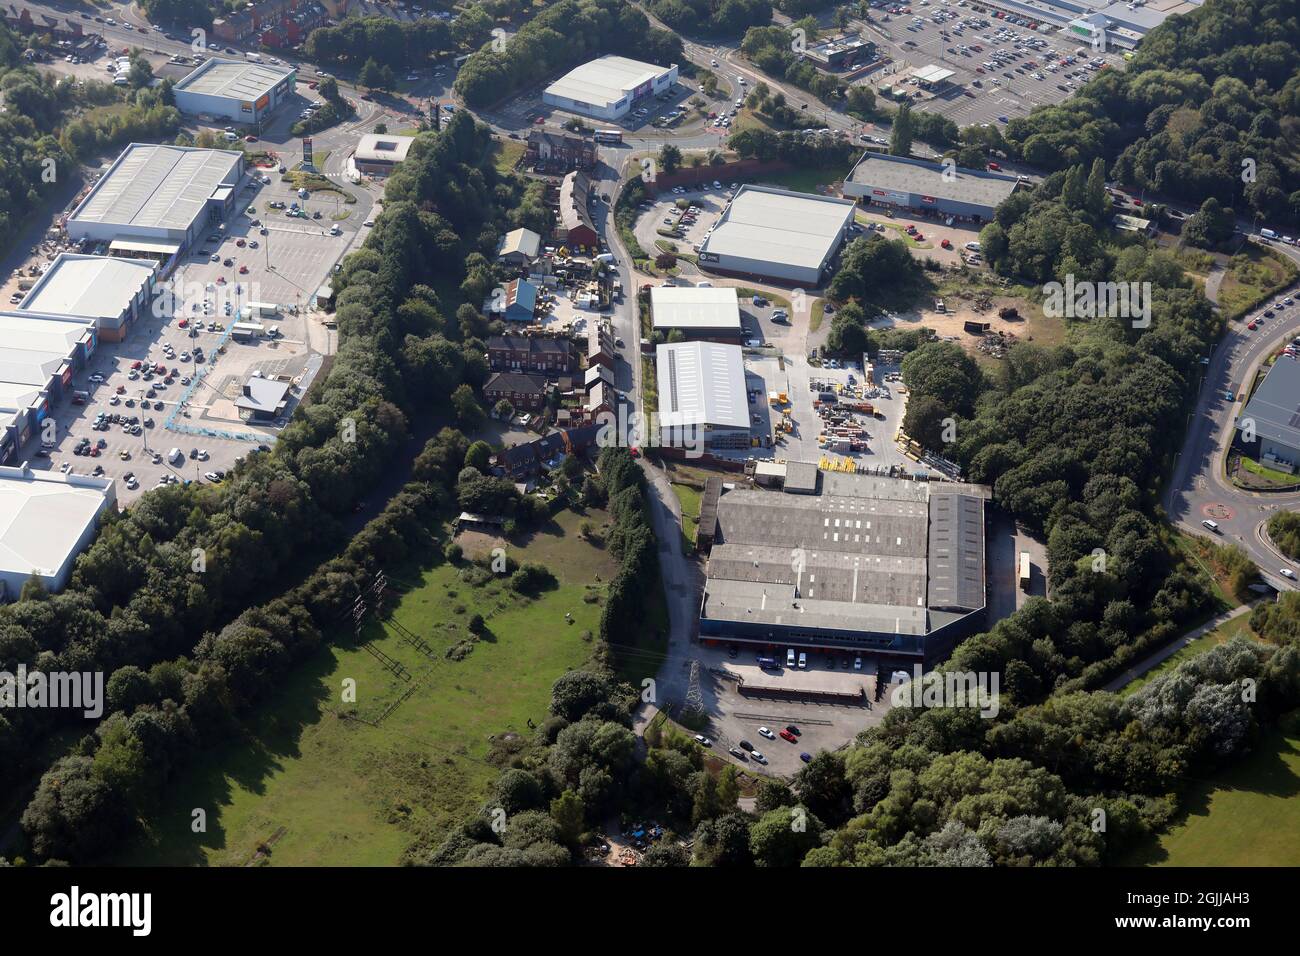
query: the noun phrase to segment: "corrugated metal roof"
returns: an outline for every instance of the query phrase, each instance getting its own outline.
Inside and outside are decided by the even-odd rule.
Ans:
[[[254,102],[260,97],[268,93],[285,78],[294,73],[294,69],[276,65],[213,59],[202,64],[176,84],[175,91],[180,92],[227,97],[244,102]]]
[[[69,226],[86,221],[133,227],[184,231],[198,218],[218,186],[236,182],[242,157],[240,152],[132,143],[126,148],[106,174],[69,219]]]
[[[928,559],[929,578],[927,603],[931,608],[974,611],[985,606],[985,559],[983,498],[973,495],[933,492],[930,497]]]
[[[945,166],[932,162],[871,152],[866,152],[845,180],[846,193],[869,195],[872,189],[914,194],[949,201],[995,207],[1013,193],[1019,183],[1015,177],[988,171]]]
[[[650,289],[654,328],[713,329],[740,332],[741,322],[737,293],[733,287],[707,288],[688,286],[657,286]]]
[[[22,310],[58,315],[115,319],[128,309],[133,299],[151,282],[155,272],[156,264],[145,260],[66,254],[60,254],[21,303]]]
[[[1283,355],[1277,359],[1262,383],[1248,402],[1237,422],[1239,429],[1249,420],[1253,421],[1257,436],[1300,451],[1300,362]]]
[[[586,63],[572,70],[546,88],[545,93],[596,106],[610,106],[639,86],[652,80],[671,69],[620,56],[608,55]]]
[[[720,217],[712,233],[702,245],[701,252],[810,268],[819,267],[854,215],[854,201],[776,189],[743,185]]]
[[[660,426],[701,425],[748,428],[750,422],[742,354],[739,346],[707,342],[666,343],[657,347],[657,371]]]

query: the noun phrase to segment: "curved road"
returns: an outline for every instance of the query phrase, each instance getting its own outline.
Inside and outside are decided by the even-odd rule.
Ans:
[[[1300,507],[1300,493],[1255,493],[1234,487],[1224,474],[1223,461],[1234,435],[1234,426],[1243,404],[1242,391],[1248,389],[1258,368],[1267,357],[1300,332],[1300,303],[1286,309],[1252,334],[1243,323],[1230,323],[1223,337],[1215,346],[1204,374],[1196,407],[1190,416],[1186,437],[1166,492],[1164,504],[1171,522],[1188,533],[1212,536],[1200,522],[1208,518],[1218,523],[1221,534],[1213,536],[1240,545],[1260,568],[1264,580],[1278,589],[1294,589],[1297,585],[1278,573],[1283,567],[1295,567],[1269,545],[1261,530],[1275,510]],[[1300,250],[1277,243],[1273,247],[1300,266]],[[1234,392],[1234,401],[1226,398],[1227,390]],[[1277,297],[1296,293],[1293,287]]]

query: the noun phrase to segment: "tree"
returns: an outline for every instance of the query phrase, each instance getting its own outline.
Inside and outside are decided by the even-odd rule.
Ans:
[[[572,848],[577,846],[585,827],[585,803],[575,791],[566,789],[561,795],[551,802],[550,813],[558,828],[561,841]]]
[[[944,454],[945,449],[943,439],[945,421],[951,416],[946,407],[936,398],[930,395],[921,395],[909,400],[903,423],[906,434],[917,441],[928,450]]]
[[[486,473],[489,466],[492,454],[491,448],[485,441],[479,440],[472,443],[468,448],[465,455],[464,466],[474,468],[479,471]]]
[[[378,64],[373,57],[366,60],[358,74],[358,85],[370,89],[377,89],[382,81],[382,76],[380,68]]]
[[[469,426],[474,426],[482,420],[483,413],[472,388],[466,384],[460,384],[451,395],[451,402],[458,421],[462,424]]]
[[[795,867],[800,865],[807,853],[820,844],[824,826],[818,818],[803,806],[777,808],[766,813],[750,827],[749,840],[755,865],[762,867]]]
[[[894,115],[889,154],[897,156],[910,156],[914,132],[913,117],[910,104],[904,101]]]
[[[661,148],[658,155],[659,170],[665,174],[671,174],[681,167],[682,157],[681,149],[670,143],[665,143]]]

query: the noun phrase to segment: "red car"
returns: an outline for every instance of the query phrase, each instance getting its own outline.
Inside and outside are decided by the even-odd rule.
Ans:
[[[1247,328],[1252,331],[1256,330],[1258,327],[1258,321],[1253,321],[1248,324]]]
[[[798,739],[788,730],[783,729],[780,732],[779,736],[783,739],[793,744],[798,742]]]
[[[999,171],[1002,169],[998,163],[991,161],[987,163],[987,169],[991,171]]]
[[[188,325],[188,319],[184,318],[179,320],[178,325],[181,328],[186,328]]]
[[[952,243],[946,238],[941,241],[940,245],[944,249],[952,249]]]
[[[136,360],[131,364],[130,368],[134,370],[138,370],[142,367],[142,363],[140,360]]]
[[[914,239],[919,242],[924,240],[924,235],[919,231],[913,234]]]

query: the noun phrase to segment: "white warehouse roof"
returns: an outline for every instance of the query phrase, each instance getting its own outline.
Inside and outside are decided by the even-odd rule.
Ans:
[[[20,308],[26,311],[62,316],[115,319],[126,311],[135,297],[153,281],[156,263],[150,261],[63,253],[59,255],[22,301]]]
[[[731,287],[712,288],[666,286],[651,288],[651,300],[654,329],[698,329],[740,331],[741,321],[736,289]]]
[[[404,136],[372,133],[361,136],[354,154],[355,161],[384,162],[399,163],[404,161],[415,140],[413,136]]]
[[[672,68],[660,66],[615,55],[607,55],[580,65],[546,88],[546,94],[607,108],[637,88],[652,81]]]
[[[115,497],[112,479],[31,470],[20,467],[0,467],[0,579],[10,586],[8,597],[13,598],[23,582],[34,573],[52,583],[67,569],[72,558],[89,539],[98,515]]]
[[[244,102],[253,102],[267,94],[284,79],[294,73],[294,69],[288,67],[240,61],[220,60],[212,59],[202,64],[176,84],[174,91],[231,98]]]
[[[707,342],[666,343],[656,348],[659,413],[660,426],[707,425],[724,427],[749,428],[750,420],[742,355],[740,346]]]
[[[719,219],[712,233],[701,246],[702,252],[814,269],[821,267],[828,254],[854,216],[855,201],[745,184],[737,193]]]
[[[221,185],[236,182],[243,154],[235,151],[130,143],[95,187],[68,219],[69,230],[78,223],[97,223],[169,230],[187,230],[201,214],[207,202]]]
[[[86,320],[30,316],[12,312],[0,312],[0,351],[13,350],[58,352],[67,357],[93,328],[93,323]]]

